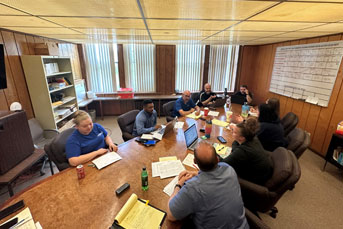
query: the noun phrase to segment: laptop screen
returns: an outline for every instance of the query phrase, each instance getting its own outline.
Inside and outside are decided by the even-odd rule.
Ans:
[[[188,148],[194,141],[198,139],[198,136],[196,126],[194,123],[192,126],[187,129],[184,133],[186,143],[187,147]]]

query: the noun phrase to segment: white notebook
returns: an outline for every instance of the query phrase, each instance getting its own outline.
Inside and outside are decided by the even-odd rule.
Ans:
[[[109,152],[92,161],[95,165],[99,170],[117,161],[122,159],[123,158],[116,153],[114,152]]]

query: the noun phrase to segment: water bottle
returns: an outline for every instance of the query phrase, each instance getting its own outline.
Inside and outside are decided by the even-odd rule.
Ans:
[[[148,190],[149,186],[148,188],[148,174],[146,168],[147,167],[143,167],[141,174],[142,188],[143,192],[144,191]]]
[[[206,138],[210,138],[211,130],[212,132],[212,121],[210,120],[206,120],[205,130],[205,134]]]
[[[230,111],[231,109],[231,97],[229,96],[226,101],[227,107]]]
[[[242,104],[242,110],[241,115],[245,120],[248,116],[248,113],[250,108],[249,105],[248,106],[246,101],[243,106]]]

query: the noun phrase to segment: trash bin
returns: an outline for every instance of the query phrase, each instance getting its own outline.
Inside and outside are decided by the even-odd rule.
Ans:
[[[89,110],[88,112],[93,122],[97,121],[96,120],[96,110]]]

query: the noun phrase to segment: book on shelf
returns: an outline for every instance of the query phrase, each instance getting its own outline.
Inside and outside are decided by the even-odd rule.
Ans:
[[[141,229],[159,228],[162,224],[166,216],[166,212],[163,211],[155,207],[150,204],[147,204],[147,201],[142,200],[138,198],[136,194],[133,193],[117,215],[113,224],[114,227],[118,225],[124,228]]]

